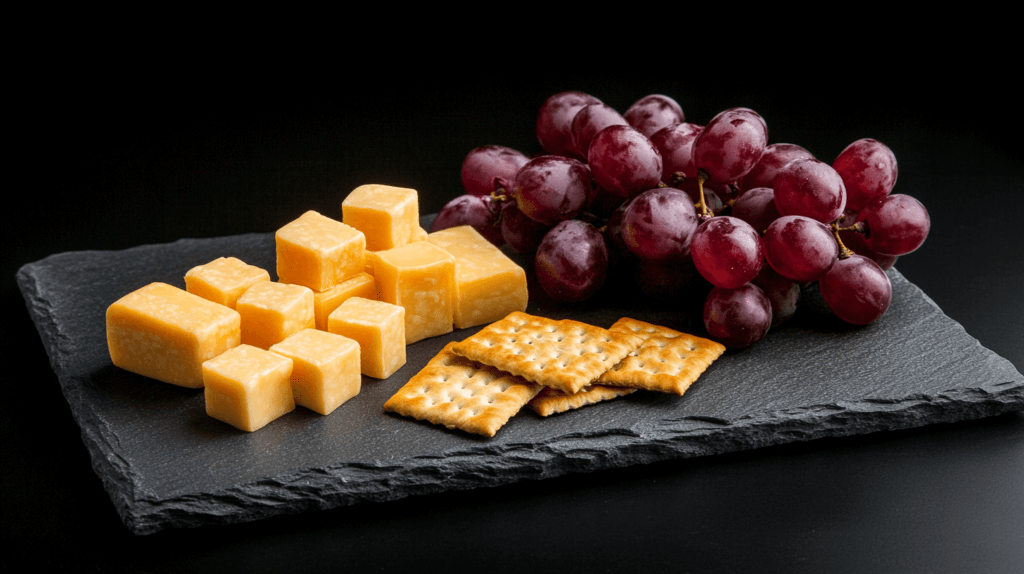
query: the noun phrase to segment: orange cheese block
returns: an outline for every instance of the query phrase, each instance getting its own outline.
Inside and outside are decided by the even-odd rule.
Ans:
[[[368,273],[363,272],[323,292],[314,292],[314,304],[316,328],[323,331],[328,331],[327,323],[329,315],[346,300],[352,297],[361,297],[369,299],[377,299],[377,289],[374,277]]]
[[[405,309],[400,306],[384,302],[357,297],[353,297],[341,304],[330,316],[328,322],[328,331],[354,340],[360,345],[361,372],[366,375],[381,379],[388,377],[404,365],[406,361],[405,330]]]
[[[192,268],[185,275],[186,290],[203,298],[231,308],[235,308],[237,300],[248,288],[257,282],[264,281],[270,281],[270,275],[266,270],[245,263],[235,257],[221,257],[209,263]]]
[[[384,251],[372,253],[367,258],[372,262],[380,300],[405,307],[405,343],[410,344],[425,338],[448,333],[453,330],[454,312],[452,302],[455,297],[455,257],[429,242],[421,241]]]
[[[236,311],[164,283],[153,283],[124,296],[109,307],[106,313],[106,326],[108,349],[114,365],[141,375],[184,387],[199,388],[203,386],[202,363],[240,344],[240,316]]]
[[[236,308],[241,317],[241,342],[264,349],[283,340],[290,335],[307,328],[315,328],[314,294],[310,289],[302,286],[271,282],[261,282],[252,286],[238,299]]]
[[[373,184],[356,187],[342,202],[343,222],[363,232],[366,236],[366,249],[370,251],[386,250],[405,245],[410,242],[419,225],[418,192],[413,189]]]
[[[360,345],[355,341],[343,336],[314,329],[307,329],[289,336],[283,341],[272,346],[270,351],[289,358],[293,361],[291,379],[292,391],[295,403],[323,415],[328,415],[345,402],[359,393],[361,385]]]
[[[245,431],[253,432],[295,408],[290,379],[293,367],[292,359],[251,346],[242,344],[204,363],[202,367],[207,415]]]
[[[324,291],[365,270],[366,239],[362,232],[350,226],[324,216],[314,211],[309,211],[280,229],[275,233],[278,278],[281,283],[302,285],[316,291]]]
[[[528,291],[525,271],[469,225],[441,230],[428,235],[427,241],[450,253],[455,259],[455,275],[456,287],[454,301],[454,326],[461,329],[500,320],[513,311],[525,311],[528,303]]]

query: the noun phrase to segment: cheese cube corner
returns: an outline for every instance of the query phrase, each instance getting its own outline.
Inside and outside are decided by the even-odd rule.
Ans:
[[[363,233],[353,227],[324,216],[314,211],[308,211],[298,218],[279,229],[275,235],[278,279],[282,283],[301,285],[316,291],[324,291],[365,270],[366,238]]]
[[[250,287],[254,284],[261,281],[270,281],[270,274],[265,270],[246,263],[234,257],[221,257],[206,264],[197,266],[189,270],[185,275],[186,291],[211,301],[234,309],[238,298]]]
[[[206,407],[208,415],[244,431],[253,432],[294,409],[295,405],[290,381],[293,368],[292,359],[251,346],[242,344],[206,362],[202,366]]]
[[[329,315],[346,300],[352,297],[360,297],[368,299],[377,299],[377,289],[374,277],[368,273],[362,272],[323,292],[314,293],[315,320],[317,330],[328,331],[327,323]]]
[[[292,334],[307,328],[315,328],[314,296],[312,290],[304,286],[272,282],[260,282],[249,288],[237,301],[236,309],[241,318],[241,342],[265,350]]]
[[[341,304],[330,316],[328,322],[329,332],[355,340],[360,346],[361,373],[384,380],[404,365],[406,361],[405,330],[405,309],[400,306],[380,301],[357,297],[353,297]]]
[[[406,345],[426,338],[452,332],[454,320],[453,301],[455,297],[455,258],[446,251],[429,242],[421,241],[393,249],[371,253],[369,259],[373,265],[380,300],[405,307],[405,329]]]
[[[413,189],[374,184],[358,186],[342,202],[343,221],[366,234],[366,250],[377,251],[395,248],[408,244],[413,238],[419,228],[418,192]]]
[[[307,329],[289,336],[283,341],[271,347],[270,351],[289,358],[293,361],[291,380],[292,390],[295,403],[323,415],[328,415],[345,402],[358,394],[361,386],[360,346],[356,341],[343,336],[314,329]]]
[[[202,363],[240,344],[240,316],[236,311],[164,283],[156,282],[143,287],[124,296],[109,306],[106,312],[106,331],[109,354],[114,365],[141,375],[183,387],[198,388],[203,386]]]

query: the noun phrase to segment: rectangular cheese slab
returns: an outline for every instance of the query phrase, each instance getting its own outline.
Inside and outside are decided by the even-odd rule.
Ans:
[[[366,248],[371,251],[387,250],[408,244],[419,228],[418,192],[413,189],[374,184],[358,186],[342,201],[343,222],[363,232],[366,237]]]
[[[212,302],[165,283],[155,282],[125,295],[109,306],[106,312],[106,332],[109,355],[114,365],[141,375],[183,387],[198,388],[203,386],[202,363],[240,344],[240,315],[232,309]]]
[[[447,252],[428,242],[420,241],[397,248],[370,254],[368,259],[372,262],[380,300],[404,307],[406,311],[405,318],[405,342],[410,344],[426,338],[448,333],[453,330],[454,317],[453,300],[455,296],[455,258]]]
[[[456,288],[453,302],[455,327],[461,329],[496,321],[515,311],[525,311],[528,303],[527,281],[525,271],[480,234],[472,226],[459,226],[438,231],[427,235],[427,241],[454,255]]]

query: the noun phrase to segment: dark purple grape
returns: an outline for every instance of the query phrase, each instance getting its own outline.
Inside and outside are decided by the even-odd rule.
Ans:
[[[771,303],[772,309],[772,327],[779,325],[792,317],[795,313],[800,299],[801,291],[800,284],[780,275],[769,265],[764,265],[759,273],[752,282],[763,290]]]
[[[819,279],[819,287],[822,297],[830,309],[842,320],[857,325],[866,325],[876,320],[883,315],[890,305],[892,294],[891,284],[885,272],[873,261],[857,254],[838,260],[832,268]]]
[[[781,169],[775,179],[774,190],[775,203],[780,215],[797,215],[811,218],[824,223],[831,223],[841,216],[846,205],[846,193],[844,184],[838,173],[831,166],[815,159],[799,159],[791,162]]]
[[[555,225],[544,237],[535,255],[535,272],[540,285],[549,296],[560,301],[577,302],[585,300],[597,292],[606,279],[608,263],[608,254],[602,234],[592,225],[578,220],[568,220]]]
[[[687,123],[681,123],[668,126],[654,133],[649,137],[662,156],[663,166],[662,181],[668,184],[672,184],[672,179],[677,172],[688,178],[694,178],[698,176],[697,169],[693,166],[692,157],[693,143],[704,127],[695,124]]]
[[[685,121],[684,113],[680,105],[673,99],[665,95],[656,94],[645,97],[637,101],[627,110],[623,116],[630,125],[648,137],[663,128],[672,124],[679,124]]]
[[[780,170],[791,162],[797,159],[814,159],[813,155],[801,146],[787,143],[778,143],[767,146],[763,155],[756,165],[743,177],[740,186],[743,191],[759,187],[774,188],[774,180]]]
[[[546,152],[553,155],[570,156],[583,161],[585,157],[575,155],[571,128],[573,120],[578,111],[587,105],[600,103],[600,100],[588,94],[575,91],[566,91],[554,95],[547,99],[539,111],[536,128],[539,143]]]
[[[628,126],[628,122],[614,109],[601,102],[583,107],[574,117],[571,128],[574,145],[574,152],[586,160],[592,140],[599,132],[610,126],[617,125]]]
[[[508,190],[511,186],[516,174],[529,160],[525,155],[513,149],[495,145],[488,145],[476,148],[467,155],[462,165],[461,176],[466,193],[473,195],[487,195],[499,189]]]
[[[761,289],[753,284],[748,283],[736,289],[713,288],[706,299],[703,316],[705,326],[712,338],[729,347],[736,348],[744,348],[763,339],[772,324],[772,312],[770,300]]]
[[[842,179],[846,187],[848,208],[859,211],[875,200],[891,193],[897,179],[898,172],[896,158],[888,147],[874,139],[862,139],[852,143],[840,153],[832,165]]]
[[[585,165],[575,160],[559,156],[542,156],[529,161],[517,174],[510,194],[523,214],[542,223],[553,225],[557,222],[575,217],[582,210],[588,199],[593,184],[590,172]]]
[[[799,282],[815,281],[833,265],[838,256],[838,246],[829,227],[818,221],[802,216],[784,216],[771,223],[762,239],[767,261],[780,275]]]
[[[764,233],[770,224],[781,216],[775,205],[773,189],[766,187],[759,187],[744,191],[735,201],[732,206],[732,216],[745,221],[760,233]]]
[[[685,192],[674,188],[656,188],[642,193],[634,198],[624,210],[622,222],[622,237],[629,250],[642,259],[650,261],[666,261],[679,260],[689,255],[691,237],[698,224],[697,216],[693,203]]]
[[[498,219],[498,209],[491,197],[467,194],[455,198],[446,204],[439,212],[433,222],[431,230],[435,231],[463,225],[470,225],[490,242],[499,247],[505,243]]]
[[[884,272],[892,267],[898,259],[898,256],[886,255],[877,253],[870,249],[865,242],[864,234],[853,230],[839,231],[840,238],[844,245],[849,249],[855,253],[869,258],[879,265]],[[844,216],[839,220],[838,225],[841,228],[852,226],[857,221],[858,213],[848,209],[844,211]]]
[[[865,242],[868,248],[878,253],[897,256],[911,253],[922,245],[930,230],[930,218],[924,206],[913,197],[901,194],[893,194],[876,199],[861,211],[858,216],[858,223],[862,222],[866,225]]]
[[[514,201],[504,202],[500,215],[500,225],[502,236],[506,243],[519,253],[529,255],[534,253],[545,235],[551,226],[529,218],[520,211]]]
[[[717,287],[735,289],[755,278],[763,265],[764,253],[759,234],[746,222],[732,217],[721,216],[711,218],[700,225],[693,234],[691,241],[691,256],[697,269],[705,279]]]
[[[656,187],[661,180],[662,172],[662,162],[660,154],[648,138],[632,127],[621,125],[613,125],[599,132],[594,138],[589,149],[588,162],[596,184],[609,192],[622,197],[632,197],[643,191]]]
[[[768,137],[766,124],[760,116],[751,110],[744,108],[734,108],[720,113],[710,121],[693,143],[693,163],[696,168],[706,172],[713,183],[728,183],[737,181],[753,168],[764,153]]]

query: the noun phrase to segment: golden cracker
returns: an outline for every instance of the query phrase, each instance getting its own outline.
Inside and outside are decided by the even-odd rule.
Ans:
[[[570,320],[557,321],[520,312],[514,312],[454,346],[453,350],[460,355],[518,376],[530,381],[571,394],[577,392],[595,380],[644,342],[641,336],[612,331]]]
[[[573,394],[569,394],[545,386],[538,395],[531,400],[528,404],[535,412],[544,417],[604,401],[635,392],[637,388],[618,387],[599,385],[586,386],[578,392]]]
[[[455,354],[452,350],[454,343],[450,343],[384,404],[384,410],[477,434],[493,437],[499,429],[540,391],[542,387]]]

